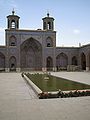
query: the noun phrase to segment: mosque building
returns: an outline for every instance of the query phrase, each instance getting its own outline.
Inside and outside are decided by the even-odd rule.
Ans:
[[[5,46],[0,46],[0,71],[5,71],[7,72],[14,71],[18,72],[23,71],[30,71],[28,70],[35,71],[59,71],[63,70],[72,71],[77,71],[84,70],[89,71],[90,69],[90,44],[85,45],[77,47],[57,47],[56,44],[56,32],[54,29],[54,19],[52,16],[51,18],[48,12],[47,15],[47,16],[43,18],[42,17],[43,25],[43,29],[31,30],[29,30],[19,29],[19,21],[20,17],[16,15],[15,16],[15,11],[13,10],[11,15],[7,16],[7,29],[5,29]]]

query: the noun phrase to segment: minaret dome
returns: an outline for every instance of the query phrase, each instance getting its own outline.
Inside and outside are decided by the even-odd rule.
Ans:
[[[12,15],[7,16],[7,28],[10,29],[19,29],[19,21],[20,17],[16,15],[15,16],[15,12],[13,8]]]
[[[50,17],[49,13],[47,13],[47,17],[42,18],[43,22],[43,30],[54,30],[54,18],[52,17]]]

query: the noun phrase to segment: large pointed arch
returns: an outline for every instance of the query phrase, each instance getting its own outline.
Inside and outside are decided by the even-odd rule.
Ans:
[[[34,38],[30,38],[26,40],[21,44],[20,49],[20,56],[21,54],[20,58],[21,70],[41,70],[42,68],[42,47],[40,43],[36,40]]]
[[[0,71],[6,70],[5,69],[5,58],[4,54],[0,52]]]
[[[66,54],[64,53],[60,53],[58,56],[57,54],[56,61],[57,70],[63,69],[63,70],[67,69],[68,62],[68,58]]]
[[[88,60],[89,64],[89,72],[90,70],[90,51],[88,55],[89,57],[89,62]]]
[[[83,70],[89,71],[90,69],[90,51],[86,53],[85,56],[86,67],[87,68]]]
[[[86,70],[86,57],[84,53],[82,51],[81,56],[81,64],[82,70]]]
[[[77,58],[78,57],[74,56],[72,58],[72,65],[77,65],[78,63]]]

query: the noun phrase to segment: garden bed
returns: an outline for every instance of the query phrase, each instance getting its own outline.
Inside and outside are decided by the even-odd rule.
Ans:
[[[49,92],[43,92],[39,94],[38,95],[39,99],[43,99],[54,98],[62,98],[75,97],[89,96],[90,96],[90,90],[76,90],[72,91],[67,91],[69,92],[65,91],[58,91],[57,93]]]

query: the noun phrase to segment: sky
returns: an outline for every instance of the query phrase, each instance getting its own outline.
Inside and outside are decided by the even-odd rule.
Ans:
[[[54,18],[55,19],[54,24],[54,29],[57,33],[56,34],[56,45],[59,46],[79,46],[79,43],[81,43],[81,45],[90,44],[90,0],[0,0],[0,45],[5,45],[5,30],[7,27],[7,19],[6,17],[11,14],[14,7],[15,13],[16,15],[20,16],[20,29],[31,29],[29,30],[35,29],[35,30],[40,28],[41,30],[43,27],[42,22],[42,18],[46,17],[48,11],[50,15],[50,16]]]

